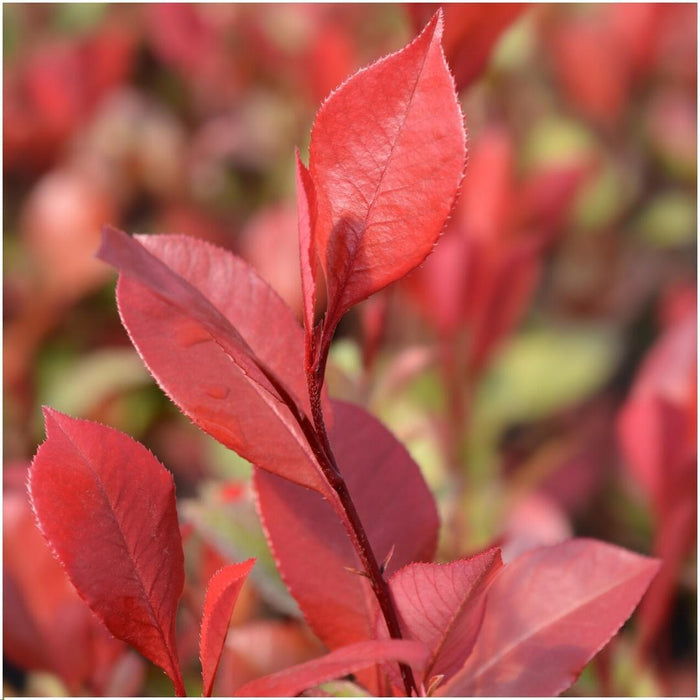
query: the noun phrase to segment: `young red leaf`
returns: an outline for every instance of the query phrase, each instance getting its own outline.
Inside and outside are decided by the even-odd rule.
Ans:
[[[482,623],[486,601],[486,591],[502,566],[500,552],[496,547],[469,558],[444,564],[428,563],[413,563],[397,571],[390,580],[391,591],[401,620],[402,631],[405,638],[421,641],[430,650],[422,678],[417,676],[417,681],[427,685],[433,676],[442,676],[448,681],[462,666],[471,652]],[[388,637],[385,624],[379,619],[380,638]],[[400,680],[397,675],[395,683],[400,686]]]
[[[105,229],[100,257],[122,269],[117,290],[120,315],[138,352],[162,388],[194,423],[252,463],[327,495],[329,490],[297,418],[309,412],[303,357],[303,334],[292,313],[273,290],[243,260],[206,242],[179,236],[142,236],[135,240],[113,229]]]
[[[361,564],[340,522],[326,501],[312,492],[258,470],[254,478],[260,513],[271,548],[276,557],[281,574],[315,632],[331,648],[374,637],[376,600],[366,578],[347,569],[362,569]],[[432,559],[437,541],[438,518],[434,501],[417,466],[401,444],[374,418],[358,406],[334,402],[335,421],[329,437],[334,452],[377,559],[381,562],[393,548],[393,554],[387,566],[387,575],[410,562]]]
[[[658,569],[657,561],[605,543],[584,539],[578,539],[529,551],[504,568],[489,589],[486,610],[480,633],[466,664],[437,694],[449,696],[550,696],[559,694],[574,682],[584,667],[618,630],[634,609]]]
[[[420,668],[426,657],[426,649],[421,643],[407,640],[372,640],[346,646],[337,649],[324,656],[245,684],[235,692],[235,696],[244,697],[270,697],[295,696],[307,689],[322,683],[357,671],[383,661],[399,661]]]
[[[441,47],[442,19],[439,11],[411,44],[352,76],[326,100],[317,114],[311,136],[309,169],[316,190],[317,204],[312,236],[325,274],[328,291],[328,306],[325,330],[329,335],[346,309],[408,273],[425,259],[439,236],[456,197],[465,164],[466,150],[463,118]]]
[[[306,335],[307,355],[307,363],[310,356],[310,340],[313,334],[316,299],[316,266],[315,253],[313,249],[311,214],[316,205],[313,184],[308,170],[301,161],[297,150],[296,155],[296,174],[299,244],[302,289],[303,295],[304,326]]]
[[[211,696],[214,680],[226,637],[232,612],[241,589],[246,579],[255,562],[254,558],[245,562],[229,565],[216,572],[210,581],[206,594],[203,613],[200,640],[200,659],[202,668],[203,688],[203,693],[206,698]]]
[[[30,469],[29,486],[32,503],[40,528],[81,596],[114,636],[127,642],[167,672],[178,694],[185,694],[179,668],[175,640],[175,614],[184,583],[183,555],[172,477],[145,447],[118,431],[92,422],[70,418],[51,409],[44,408],[47,439],[40,447]]]

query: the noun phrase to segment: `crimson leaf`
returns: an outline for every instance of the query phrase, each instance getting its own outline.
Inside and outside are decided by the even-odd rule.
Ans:
[[[214,680],[226,637],[232,612],[241,589],[246,579],[255,562],[254,558],[245,562],[228,565],[218,570],[211,578],[205,597],[200,639],[200,658],[202,667],[203,693],[206,698],[211,696]]]
[[[206,242],[181,236],[141,236],[136,240],[116,230],[106,228],[99,256],[122,270],[117,292],[120,313],[134,345],[159,384],[189,418],[204,430],[254,464],[327,495],[329,490],[298,419],[309,412],[304,371],[302,332],[291,311],[274,292],[244,261]]]
[[[575,539],[551,546],[528,551],[503,569],[489,589],[486,611],[480,633],[466,664],[437,694],[451,696],[550,696],[559,694],[573,683],[589,660],[607,643],[633,611],[658,569],[658,562],[609,544],[587,539]]]
[[[438,237],[455,200],[465,164],[466,140],[462,115],[440,44],[443,27],[440,11],[412,43],[352,76],[326,100],[317,113],[311,135],[309,167],[316,194],[316,214],[313,218],[313,238],[325,275],[329,295],[325,334],[331,334],[342,314],[351,306],[408,273],[426,258]]]
[[[114,636],[127,642],[167,672],[179,695],[185,695],[175,643],[175,614],[184,583],[183,552],[176,511],[174,483],[171,475],[147,449],[119,431],[88,421],[73,419],[49,408],[44,408],[47,439],[40,447],[30,468],[29,485],[32,503],[40,528],[81,596]]]

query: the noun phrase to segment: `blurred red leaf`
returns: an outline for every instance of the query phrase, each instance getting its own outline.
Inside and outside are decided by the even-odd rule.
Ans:
[[[175,641],[175,614],[184,583],[183,553],[175,503],[173,478],[146,448],[116,430],[94,423],[71,418],[45,407],[47,439],[40,447],[32,463],[29,478],[30,495],[40,528],[81,596],[114,635],[127,642],[167,672],[179,694],[184,694]]]
[[[316,190],[317,208],[312,222],[313,238],[328,284],[328,306],[325,331],[329,335],[346,309],[409,272],[427,257],[439,235],[457,194],[465,162],[465,133],[460,109],[440,46],[442,19],[437,13],[420,36],[404,48],[354,75],[329,97],[317,113],[311,137],[309,170]],[[431,118],[439,112],[440,119]]]
[[[448,229],[439,246],[422,267],[408,277],[404,286],[423,316],[445,340],[452,341],[462,328],[468,328],[470,336],[466,360],[472,370],[480,370],[504,338],[512,331],[527,307],[541,274],[541,259],[546,245],[552,242],[576,191],[588,169],[584,164],[544,169],[522,180],[516,180],[514,158],[515,145],[509,133],[500,127],[489,127],[472,146],[469,165],[461,196]]]
[[[644,648],[655,638],[667,620],[676,585],[677,573],[696,540],[697,514],[697,326],[695,306],[685,303],[685,316],[673,320],[644,360],[629,396],[620,413],[617,426],[620,444],[630,473],[645,492],[653,508],[656,520],[654,553],[662,559],[662,568],[643,604],[640,617],[642,624],[641,644]]]
[[[571,685],[591,658],[607,643],[631,614],[658,569],[659,562],[611,545],[593,540],[578,539],[530,551],[504,567],[490,588],[482,627],[472,652],[463,668],[437,694],[450,696],[557,695]]]
[[[390,578],[390,586],[402,624],[402,631],[405,638],[418,640],[427,646],[429,654],[423,673],[418,675],[416,680],[428,686],[432,676],[443,676],[445,681],[449,680],[462,666],[471,652],[482,624],[486,601],[486,591],[502,566],[500,552],[496,547],[469,558],[444,564],[430,563],[413,563],[399,570]],[[388,638],[385,626],[383,630],[379,638]],[[400,686],[398,675],[393,682]],[[393,672],[393,666],[388,671]]]
[[[113,638],[80,598],[61,565],[54,557],[37,527],[25,489],[26,469],[10,469],[23,477],[21,486],[14,487],[5,480],[3,494],[3,646],[6,658],[23,670],[46,670],[58,675],[71,693],[78,694],[87,691],[101,693],[104,687],[101,682],[109,683],[113,669],[126,648],[123,643]]]
[[[189,418],[209,434],[253,463],[320,492],[328,493],[326,482],[296,418],[310,412],[304,372],[302,331],[290,310],[249,265],[228,252],[201,241],[178,236],[142,236],[137,241],[115,230],[107,229],[99,256],[122,269],[117,294],[122,320],[146,365],[166,392]]]
[[[361,564],[340,522],[328,504],[314,493],[261,471],[256,471],[254,481],[258,496],[258,506],[267,536],[283,578],[314,630],[329,647],[334,648],[373,637],[376,600],[366,578],[347,569],[362,569]],[[334,402],[334,424],[330,434],[331,445],[377,559],[382,560],[394,549],[387,567],[387,575],[410,562],[432,559],[436,544],[438,520],[434,501],[418,468],[401,444],[374,418],[357,406]]]
[[[5,168],[28,170],[46,167],[57,155],[73,132],[83,124],[103,97],[126,79],[130,71],[136,43],[134,34],[130,29],[108,23],[95,34],[72,41],[45,41],[8,64],[4,75],[3,150]]]
[[[337,649],[324,656],[246,684],[235,691],[235,696],[246,697],[266,697],[295,696],[307,689],[322,683],[362,669],[382,661],[396,660],[418,667],[424,662],[426,653],[425,647],[418,642],[405,640],[372,640],[346,646]]]
[[[454,75],[458,93],[466,88],[479,78],[490,58],[492,51],[501,35],[529,6],[525,3],[496,3],[492,4],[474,3],[449,3],[442,6],[445,18],[445,30],[443,45],[447,61]],[[405,5],[417,30],[431,17],[435,10],[435,4],[423,3],[413,3]]]
[[[211,579],[206,594],[202,619],[200,642],[200,658],[202,667],[203,693],[206,698],[211,696],[214,680],[228,629],[232,612],[238,598],[239,593],[255,561],[251,559],[246,562],[231,564],[217,571]]]

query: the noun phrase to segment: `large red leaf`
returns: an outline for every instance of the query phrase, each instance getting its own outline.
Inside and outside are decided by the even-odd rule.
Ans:
[[[118,431],[95,423],[71,418],[45,407],[47,439],[40,447],[32,463],[29,478],[30,495],[40,528],[81,596],[115,636],[129,643],[149,659],[163,668],[173,681],[178,694],[184,694],[175,645],[175,614],[184,583],[183,553],[175,503],[173,478],[145,447]]]
[[[290,310],[277,295],[243,260],[206,242],[179,236],[140,236],[137,241],[112,229],[105,229],[100,257],[122,269],[117,291],[120,314],[136,348],[161,387],[193,422],[231,449],[258,466],[327,495],[329,489],[296,417],[309,413],[304,364],[302,331]]]
[[[346,646],[335,650],[324,656],[245,684],[235,692],[235,696],[244,697],[293,697],[312,687],[362,669],[383,661],[398,661],[420,668],[425,659],[426,653],[425,647],[418,642],[406,640],[372,640]]]
[[[374,637],[376,601],[366,578],[347,569],[361,569],[361,564],[340,522],[326,501],[314,493],[257,469],[254,480],[262,522],[282,576],[313,629],[328,646],[333,648]],[[400,443],[374,418],[357,406],[334,402],[335,423],[329,436],[335,455],[376,556],[380,562],[394,549],[386,570],[388,575],[410,562],[432,559],[436,546],[438,519],[434,501],[417,466]]]
[[[455,200],[465,164],[466,148],[463,120],[450,74],[441,49],[442,21],[439,11],[413,43],[352,76],[328,98],[317,113],[311,136],[309,169],[316,189],[317,205],[313,228],[314,240],[325,275],[328,291],[327,333],[334,328],[341,315],[351,306],[408,273],[426,258],[438,237]]]
[[[503,569],[489,589],[486,610],[481,630],[470,656],[461,671],[438,692],[441,696],[550,696],[559,694],[574,682],[586,664],[615,634],[634,609],[658,569],[658,562],[609,544],[585,539],[577,539],[527,552]]]
[[[422,675],[416,678],[417,682],[423,682],[427,686],[433,676],[442,676],[448,681],[463,665],[472,649],[483,620],[487,589],[502,566],[500,552],[496,547],[469,558],[444,564],[430,563],[416,563],[408,565],[394,574],[390,580],[391,591],[401,620],[403,637],[423,642],[430,652]],[[388,637],[385,625],[380,621],[382,630],[381,637]],[[400,679],[395,678],[396,685],[400,685]]]
[[[206,698],[211,696],[214,680],[228,630],[231,615],[241,589],[246,579],[255,562],[254,558],[245,562],[228,565],[216,572],[211,579],[206,594],[202,620],[200,640],[200,658],[202,667],[203,693]]]

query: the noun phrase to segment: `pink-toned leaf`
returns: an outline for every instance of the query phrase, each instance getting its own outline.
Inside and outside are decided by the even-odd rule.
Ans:
[[[136,348],[161,387],[193,422],[232,450],[257,465],[322,493],[328,493],[327,485],[299,422],[310,413],[304,372],[303,333],[293,315],[279,297],[244,261],[208,243],[179,236],[140,236],[138,241],[112,229],[105,229],[100,257],[122,269],[117,291],[120,314]]]
[[[172,477],[147,449],[119,431],[94,423],[71,418],[45,407],[47,439],[40,447],[30,468],[29,485],[32,503],[40,528],[81,596],[114,636],[127,642],[167,672],[179,694],[184,694],[175,644],[175,614],[184,583],[183,553],[175,503],[174,483]]]
[[[334,648],[373,637],[376,600],[365,577],[346,569],[361,569],[361,564],[344,529],[328,503],[315,493],[258,470],[254,477],[259,509],[266,533],[283,578],[314,630],[329,647]],[[436,546],[438,519],[434,501],[417,466],[401,444],[375,419],[358,406],[334,402],[335,423],[329,435],[332,447],[377,559],[381,561],[394,549],[387,567],[387,576],[410,562],[432,559]]]
[[[312,130],[309,168],[316,190],[317,203],[312,232],[328,287],[327,333],[334,328],[345,310],[413,269],[429,254],[442,229],[456,197],[465,164],[466,145],[462,115],[441,48],[442,20],[439,11],[415,40],[399,52],[390,55],[352,76],[328,98],[319,110]]]
[[[420,668],[426,657],[426,649],[421,643],[407,640],[373,640],[345,646],[335,650],[324,656],[245,684],[236,691],[235,696],[250,697],[266,697],[295,696],[307,689],[327,681],[332,680],[357,671],[383,661],[398,661]]]
[[[202,667],[203,693],[206,698],[211,696],[214,680],[226,637],[232,612],[241,589],[246,579],[255,562],[254,558],[245,562],[229,565],[217,571],[211,579],[206,594],[202,620],[200,640],[200,659]]]
[[[422,675],[416,678],[417,682],[429,683],[431,677],[438,675],[448,681],[465,662],[473,647],[482,623],[486,601],[486,591],[502,566],[500,551],[496,547],[474,556],[445,564],[429,563],[415,563],[402,568],[391,577],[390,586],[400,618],[403,637],[423,642],[430,652]],[[388,638],[386,626],[380,618],[379,623],[380,638]],[[398,677],[395,682],[400,685]]]
[[[589,661],[612,637],[631,614],[658,569],[657,561],[605,543],[586,539],[578,539],[529,551],[504,568],[489,589],[485,615],[479,636],[465,665],[437,694],[449,696],[550,696],[559,694],[573,683]]]

